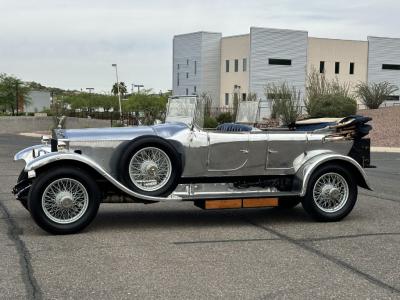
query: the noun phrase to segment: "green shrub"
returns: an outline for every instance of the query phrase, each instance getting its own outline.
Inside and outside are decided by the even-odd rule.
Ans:
[[[204,128],[208,128],[212,129],[217,127],[218,126],[218,122],[217,121],[214,117],[208,116],[207,115],[204,119]]]
[[[310,117],[314,118],[329,117],[343,117],[355,114],[357,110],[357,104],[356,100],[350,97],[341,95],[331,95],[327,95],[318,97],[313,99],[308,108],[308,112]]]
[[[364,83],[364,82],[357,84],[355,94],[360,98],[364,105],[371,109],[378,109],[383,102],[388,99],[388,96],[397,91],[398,87],[389,83],[385,81],[386,82],[374,83]]]
[[[227,112],[223,113],[221,113],[216,119],[219,124],[226,123],[230,123],[234,121],[233,115],[231,113]]]

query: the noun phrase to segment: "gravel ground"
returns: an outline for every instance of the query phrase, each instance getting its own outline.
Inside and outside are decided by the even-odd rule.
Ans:
[[[374,129],[370,132],[371,144],[372,146],[385,147],[400,147],[400,107],[387,107],[373,110],[362,110],[358,111],[358,114],[371,117],[373,119],[370,123]]]

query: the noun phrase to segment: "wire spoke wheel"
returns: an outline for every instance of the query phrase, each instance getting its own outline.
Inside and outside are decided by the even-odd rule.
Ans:
[[[337,173],[330,172],[324,174],[318,178],[314,185],[312,195],[313,195],[313,199],[318,208],[327,213],[333,213],[338,211],[344,207],[349,197],[349,187],[347,182],[344,177]]]
[[[85,213],[89,204],[89,196],[87,190],[83,184],[76,180],[71,178],[60,178],[50,183],[43,192],[41,202],[43,211],[48,218],[52,221],[59,224],[70,224],[80,219]]]
[[[172,170],[172,165],[169,156],[162,150],[156,147],[145,147],[136,152],[131,159],[129,165],[129,175],[133,184],[143,191],[155,191],[165,186],[168,182],[171,176]]]

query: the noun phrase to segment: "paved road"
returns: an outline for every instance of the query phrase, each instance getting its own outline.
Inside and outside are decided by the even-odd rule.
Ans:
[[[34,299],[91,298],[108,299],[159,298],[238,298],[242,299],[277,298],[297,299],[302,298],[400,298],[400,154],[373,154],[373,163],[379,167],[368,171],[375,191],[371,192],[360,190],[359,200],[353,212],[343,221],[336,223],[316,223],[311,221],[300,206],[288,212],[279,212],[274,209],[223,211],[213,212],[200,210],[189,203],[144,205],[138,204],[121,205],[103,204],[94,223],[81,234],[65,236],[51,236],[39,229],[31,219],[28,213],[9,193],[23,164],[12,162],[12,155],[17,149],[33,144],[34,139],[2,135],[0,139],[0,299]]]

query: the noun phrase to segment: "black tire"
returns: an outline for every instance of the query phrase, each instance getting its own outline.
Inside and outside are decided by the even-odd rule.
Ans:
[[[308,214],[314,219],[318,221],[327,222],[331,222],[338,221],[342,219],[348,215],[352,210],[357,200],[357,196],[358,192],[356,181],[354,180],[351,172],[343,166],[334,164],[327,164],[318,168],[311,176],[308,185],[306,194],[302,201],[302,205]],[[327,173],[331,173],[338,174],[344,179],[347,184],[348,188],[348,193],[347,200],[343,200],[343,205],[339,206],[337,211],[328,212],[323,210],[319,207],[314,199],[313,194],[314,187],[318,179]]]
[[[182,171],[182,161],[179,152],[167,141],[153,137],[146,137],[132,142],[128,145],[127,145],[121,157],[119,165],[119,172],[121,181],[132,190],[143,195],[156,196],[167,196],[173,192],[178,184]],[[156,190],[152,191],[148,191],[141,188],[132,182],[129,173],[129,168],[132,157],[140,150],[147,147],[153,147],[162,150],[168,157],[171,163],[172,168],[170,178],[163,186]]]
[[[301,202],[302,198],[300,197],[286,197],[284,198],[279,198],[278,206],[276,208],[280,210],[287,210],[291,209],[295,207]]]
[[[42,173],[38,177],[33,183],[28,196],[28,206],[32,217],[39,226],[46,231],[53,234],[72,234],[80,231],[90,224],[95,217],[97,213],[101,199],[101,192],[96,182],[86,171],[76,167],[63,167],[59,168],[49,169]],[[88,204],[86,210],[81,217],[72,223],[64,224],[57,223],[49,218],[44,211],[42,207],[42,196],[48,186],[53,182],[62,178],[74,179],[85,187],[88,197]]]
[[[27,201],[27,194],[19,197],[19,199],[18,199],[24,208],[29,211]],[[22,170],[17,180],[17,183],[21,182],[21,181],[29,179],[28,178],[28,173],[23,170]]]

